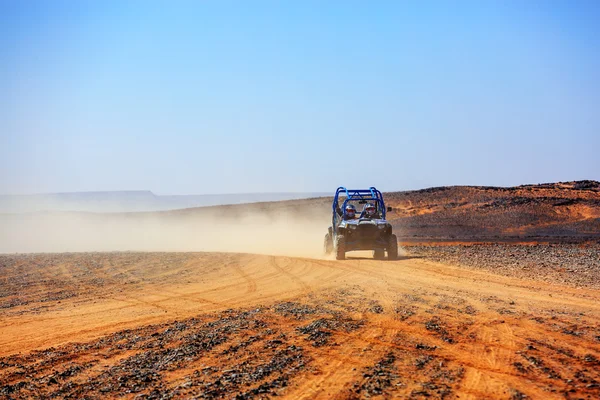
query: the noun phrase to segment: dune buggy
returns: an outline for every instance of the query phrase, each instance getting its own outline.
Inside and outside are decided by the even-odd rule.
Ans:
[[[386,221],[386,212],[392,211],[391,207],[386,208],[382,193],[375,188],[350,190],[340,186],[336,191],[332,206],[332,224],[329,228],[324,240],[324,248],[325,254],[335,253],[336,260],[344,260],[346,252],[357,250],[372,250],[374,259],[384,259],[386,251],[388,260],[395,260],[398,256],[398,245],[396,235],[392,233],[392,225]],[[349,204],[354,205],[357,211],[362,208],[359,216],[351,218],[345,213]],[[368,217],[365,210],[367,204],[375,206],[376,210],[375,215]]]

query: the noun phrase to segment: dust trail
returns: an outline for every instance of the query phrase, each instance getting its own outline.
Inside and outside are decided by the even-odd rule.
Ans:
[[[279,211],[267,210],[263,212],[253,211],[229,213],[226,209],[216,207],[212,209],[183,210],[175,212],[155,213],[120,213],[110,214],[55,212],[20,214],[0,214],[0,253],[27,252],[134,251],[218,251],[313,257],[321,257],[323,237],[331,220],[326,209],[314,214],[304,212],[296,214],[287,210]]]

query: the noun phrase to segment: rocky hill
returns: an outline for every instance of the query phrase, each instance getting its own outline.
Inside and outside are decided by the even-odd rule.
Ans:
[[[518,240],[522,239],[563,240],[600,239],[600,183],[596,181],[575,181],[511,187],[456,186],[432,188],[415,191],[388,193],[386,197],[388,203],[395,208],[395,212],[390,214],[390,218],[396,226],[404,240],[427,240],[431,239],[446,240]]]
[[[395,209],[387,216],[395,227],[401,241],[407,242],[436,241],[511,241],[529,240],[544,241],[573,241],[600,240],[600,182],[587,180],[579,181],[525,185],[514,187],[468,186],[437,187],[413,191],[393,192],[384,193],[387,205]],[[167,214],[185,217],[216,213],[224,219],[235,218],[248,214],[259,214],[276,217],[283,215],[303,216],[323,221],[324,226],[330,222],[332,197],[315,198],[286,201],[197,208],[173,211]]]

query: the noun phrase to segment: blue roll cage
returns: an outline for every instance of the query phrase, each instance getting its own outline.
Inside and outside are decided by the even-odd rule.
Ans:
[[[386,219],[386,207],[381,192],[374,187],[370,187],[369,189],[347,189],[344,187],[338,187],[336,191],[332,205],[333,214],[332,219],[332,227],[335,234],[337,231],[337,222],[340,217],[336,210],[341,209],[343,214],[348,202],[358,200],[358,201],[363,200],[377,203],[377,207],[383,219]],[[340,194],[345,194],[346,198],[342,204],[341,208],[338,207]]]

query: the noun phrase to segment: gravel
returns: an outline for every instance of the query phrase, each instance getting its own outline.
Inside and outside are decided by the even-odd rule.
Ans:
[[[441,262],[475,269],[479,269],[517,278],[540,280],[547,282],[587,288],[600,289],[600,244],[540,244],[528,245],[506,244],[473,244],[471,245],[418,245],[406,247],[409,256],[422,257],[437,262]]]

